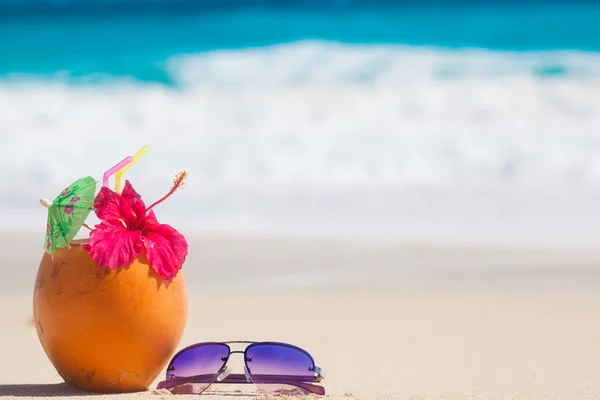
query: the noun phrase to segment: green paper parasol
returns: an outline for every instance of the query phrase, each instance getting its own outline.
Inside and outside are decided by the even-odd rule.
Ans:
[[[69,243],[75,236],[83,225],[87,217],[93,208],[93,204],[95,196],[96,182],[92,177],[88,176],[77,180],[68,187],[52,202],[45,198],[40,199],[40,204],[48,208],[48,216],[45,243],[44,247],[46,252],[53,254],[56,248],[70,247]]]

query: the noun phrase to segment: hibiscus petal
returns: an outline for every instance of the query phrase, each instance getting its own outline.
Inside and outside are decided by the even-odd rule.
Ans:
[[[130,182],[126,179],[124,187],[121,193],[121,195],[136,215],[137,218],[145,213],[146,207],[141,197],[134,189]]]
[[[106,187],[102,186],[94,201],[94,207],[96,215],[102,220],[116,224],[127,225],[136,223],[137,217],[128,203],[122,196]]]
[[[149,228],[154,226],[159,225],[159,223],[156,216],[154,212],[154,210],[150,210],[147,214],[144,220],[144,228]]]
[[[142,250],[142,236],[139,230],[132,231],[125,229],[121,226],[113,224],[104,221],[94,227],[96,228],[91,232],[89,241],[83,247],[98,265],[114,269],[131,265]]]
[[[148,262],[157,274],[166,279],[172,279],[182,267],[188,252],[188,245],[183,235],[169,225],[165,224],[159,224],[147,228],[144,232],[143,242],[147,252]]]

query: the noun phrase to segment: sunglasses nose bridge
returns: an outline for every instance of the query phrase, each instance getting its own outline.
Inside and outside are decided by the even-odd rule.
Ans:
[[[252,383],[252,381],[249,370],[248,369],[245,364],[244,367],[244,372],[246,379],[246,380],[248,383]]]

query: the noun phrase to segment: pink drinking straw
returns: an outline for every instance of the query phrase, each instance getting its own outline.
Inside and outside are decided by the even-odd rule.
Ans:
[[[108,187],[109,179],[110,177],[123,167],[133,160],[133,156],[128,156],[108,170],[103,174],[103,186]]]

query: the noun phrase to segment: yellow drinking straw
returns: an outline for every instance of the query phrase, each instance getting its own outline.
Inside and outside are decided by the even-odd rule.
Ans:
[[[125,172],[137,161],[148,151],[150,147],[149,145],[145,145],[145,146],[141,148],[138,152],[134,154],[132,160],[127,164],[116,172],[115,177],[115,193],[121,193],[121,187],[122,177]]]

